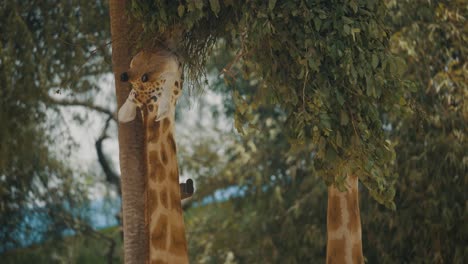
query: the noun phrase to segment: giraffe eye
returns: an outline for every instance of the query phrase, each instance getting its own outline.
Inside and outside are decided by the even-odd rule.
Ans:
[[[146,73],[142,75],[141,80],[143,82],[147,82],[148,80],[148,76]]]
[[[125,72],[121,74],[120,78],[122,82],[127,82],[129,78],[128,74],[129,73]]]

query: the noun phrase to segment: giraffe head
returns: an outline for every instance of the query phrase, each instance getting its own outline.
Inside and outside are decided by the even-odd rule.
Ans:
[[[130,82],[132,89],[126,101],[119,110],[118,116],[118,120],[123,123],[132,121],[136,115],[136,109],[146,107],[149,112],[156,112],[156,122],[166,117],[174,116],[175,110],[175,105],[177,100],[181,94],[181,65],[173,54],[168,51],[159,51],[155,52],[147,51],[141,51],[133,57],[128,71],[121,74],[121,81],[126,82]]]

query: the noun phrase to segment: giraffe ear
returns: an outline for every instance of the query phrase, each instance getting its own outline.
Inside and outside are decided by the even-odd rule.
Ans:
[[[181,198],[183,201],[184,199],[192,197],[194,192],[193,180],[192,179],[188,179],[185,183],[181,183],[179,184],[180,188]]]
[[[163,87],[162,95],[161,96],[158,100],[159,100],[157,117],[156,116],[156,121],[159,121],[163,119],[171,114],[173,114],[175,109],[173,109],[174,107],[172,103],[171,102],[173,92],[173,88],[172,84],[174,83],[174,76],[171,75],[173,74],[166,74],[167,78],[165,83]]]
[[[156,119],[156,121],[159,121],[170,115],[171,111],[171,96],[172,92],[170,88],[166,87],[163,91],[161,96],[159,99],[158,111]]]
[[[131,121],[135,119],[136,113],[136,104],[130,100],[127,99],[125,103],[123,104],[118,113],[118,118],[119,122],[124,123],[130,122]]]

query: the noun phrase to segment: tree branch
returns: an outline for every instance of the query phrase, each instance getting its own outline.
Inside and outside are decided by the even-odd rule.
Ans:
[[[122,198],[121,187],[121,181],[120,177],[111,167],[109,163],[104,154],[102,147],[102,142],[107,138],[108,138],[107,134],[107,130],[112,119],[110,115],[106,121],[105,125],[101,134],[99,138],[95,141],[95,146],[98,158],[98,161],[102,168],[106,178],[106,181],[115,186],[120,199]],[[122,211],[121,209],[117,215],[115,216],[120,226],[122,226]],[[115,248],[115,244],[111,246]]]
[[[106,181],[116,186],[119,196],[121,196],[120,176],[112,169],[105,156],[102,147],[102,142],[107,138],[108,138],[107,134],[107,130],[111,119],[113,117],[109,117],[106,121],[105,127],[104,128],[100,136],[95,143],[96,150],[98,158],[98,160],[103,170],[106,177]]]
[[[80,106],[99,112],[107,115],[112,119],[117,122],[117,119],[114,112],[101,106],[95,105],[89,102],[85,102],[77,100],[71,100],[57,99],[50,96],[47,96],[47,101],[51,103],[56,105],[69,106]]]

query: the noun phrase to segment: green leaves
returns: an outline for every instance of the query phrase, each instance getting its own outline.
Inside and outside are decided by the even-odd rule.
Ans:
[[[179,8],[177,9],[179,17],[182,17],[184,15],[185,11],[185,6],[181,4],[177,7]]]
[[[372,53],[372,58],[371,62],[372,66],[374,69],[377,68],[379,61],[378,56],[374,53],[373,55]]]
[[[195,6],[198,10],[202,10],[204,6],[205,2],[204,4],[204,0],[195,0],[192,2],[196,5]]]
[[[271,11],[273,10],[276,4],[277,0],[269,0],[268,3],[268,10]]]
[[[406,65],[405,61],[401,58],[400,57],[392,56],[386,61],[388,70],[389,70],[390,74],[391,74],[396,77],[401,77],[402,75],[406,70]]]
[[[209,0],[211,9],[217,16],[220,11],[220,5],[219,0]]]
[[[348,124],[349,120],[347,113],[345,111],[341,110],[340,113],[340,125],[345,126]]]
[[[350,0],[348,3],[351,8],[355,14],[356,12],[357,14],[358,8],[358,1],[354,0]]]
[[[343,145],[343,140],[340,132],[338,131],[337,130],[336,139],[336,145],[341,148]]]
[[[327,173],[320,176],[325,179],[333,179],[338,172],[333,166],[334,162],[348,160],[351,155],[356,162],[378,155],[382,150],[383,142],[387,139],[377,119],[387,111],[402,110],[403,84],[399,79],[404,70],[402,61],[389,53],[388,37],[383,19],[387,8],[383,0],[371,2],[364,0],[348,1],[344,4],[328,4],[320,2],[309,4],[299,1],[283,1],[279,9],[277,1],[250,1],[233,4],[228,1],[211,0],[187,2],[183,12],[180,3],[168,3],[157,0],[154,9],[145,10],[143,24],[157,24],[159,28],[170,28],[175,25],[186,30],[186,37],[178,49],[190,68],[202,71],[205,60],[209,55],[215,39],[222,40],[225,54],[234,54],[228,63],[230,71],[224,74],[233,88],[245,81],[255,83],[248,91],[239,91],[236,103],[235,128],[244,132],[252,123],[254,114],[264,107],[273,105],[288,117],[287,133],[292,139],[309,144],[323,138],[317,157]],[[386,165],[394,161],[386,156],[374,163],[383,172],[367,179],[369,188],[383,187],[392,188],[384,176],[392,173],[392,168]],[[167,21],[161,17],[160,7],[166,9]],[[382,195],[381,191],[374,190],[375,195]],[[194,71],[191,77],[201,76]],[[133,1],[142,6],[144,1]],[[380,197],[381,202],[389,198]],[[346,142],[360,142],[355,145]],[[319,131],[312,131],[315,126]],[[350,127],[351,119],[354,126]]]

